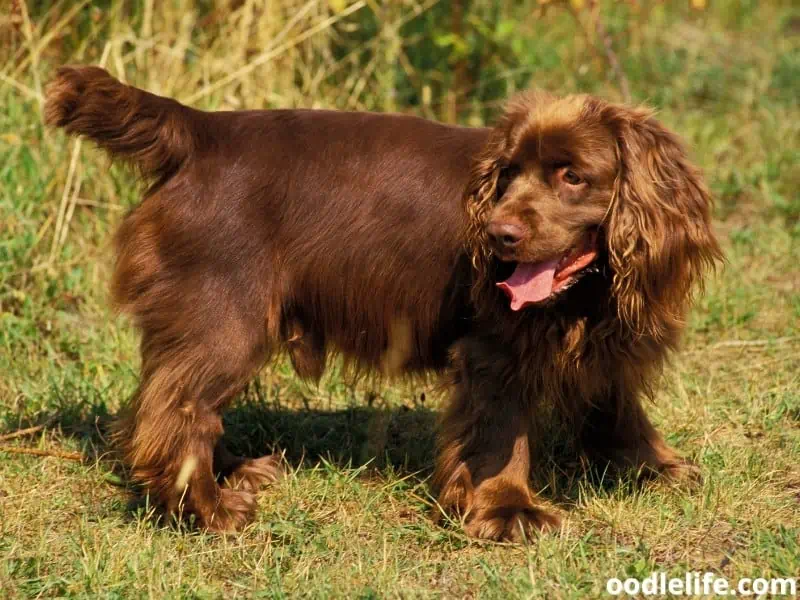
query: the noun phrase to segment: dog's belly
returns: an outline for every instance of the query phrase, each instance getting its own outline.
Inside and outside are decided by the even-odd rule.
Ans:
[[[453,343],[466,333],[471,323],[467,279],[470,275],[466,259],[453,252],[433,258],[429,255],[406,261],[389,272],[351,264],[339,269],[309,269],[293,280],[291,299],[284,306],[284,340],[298,375],[315,379],[320,377],[329,354],[340,354],[347,364],[360,371],[377,371],[388,376],[445,368],[449,350]],[[341,286],[331,287],[336,280],[343,282]]]

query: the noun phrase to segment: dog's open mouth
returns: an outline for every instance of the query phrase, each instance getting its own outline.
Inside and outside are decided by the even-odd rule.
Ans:
[[[585,234],[581,242],[559,257],[538,263],[519,262],[510,276],[506,280],[495,284],[508,295],[511,310],[517,311],[531,305],[542,303],[575,283],[584,271],[594,262],[598,255],[597,244],[597,230],[591,230]]]

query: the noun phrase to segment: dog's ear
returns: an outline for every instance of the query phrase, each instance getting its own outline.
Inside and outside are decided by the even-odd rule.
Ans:
[[[484,147],[474,161],[470,178],[464,197],[464,205],[467,215],[467,230],[466,234],[467,246],[476,275],[480,281],[476,282],[476,288],[483,287],[482,282],[490,276],[491,253],[486,232],[486,225],[493,207],[496,203],[498,176],[505,159],[506,136],[504,127],[499,126],[492,130]]]
[[[653,118],[649,110],[606,104],[602,112],[604,120],[616,136],[618,171],[607,227],[607,237],[610,266],[613,272],[613,290],[620,318],[636,332],[667,342],[674,341],[674,332],[682,326],[685,312],[696,284],[702,285],[702,274],[724,258],[711,227],[712,199],[699,171],[690,163],[680,140]]]

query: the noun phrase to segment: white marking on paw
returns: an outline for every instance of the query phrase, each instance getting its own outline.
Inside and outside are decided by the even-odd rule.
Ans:
[[[188,485],[189,480],[191,477],[197,466],[198,461],[196,457],[190,454],[182,463],[176,482],[175,486],[178,491],[183,491]]]

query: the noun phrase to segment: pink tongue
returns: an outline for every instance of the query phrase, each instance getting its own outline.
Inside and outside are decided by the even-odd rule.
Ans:
[[[509,299],[511,309],[517,311],[531,304],[537,303],[551,296],[555,271],[560,259],[556,259],[539,263],[518,263],[512,275],[506,280],[495,285],[505,292]]]

